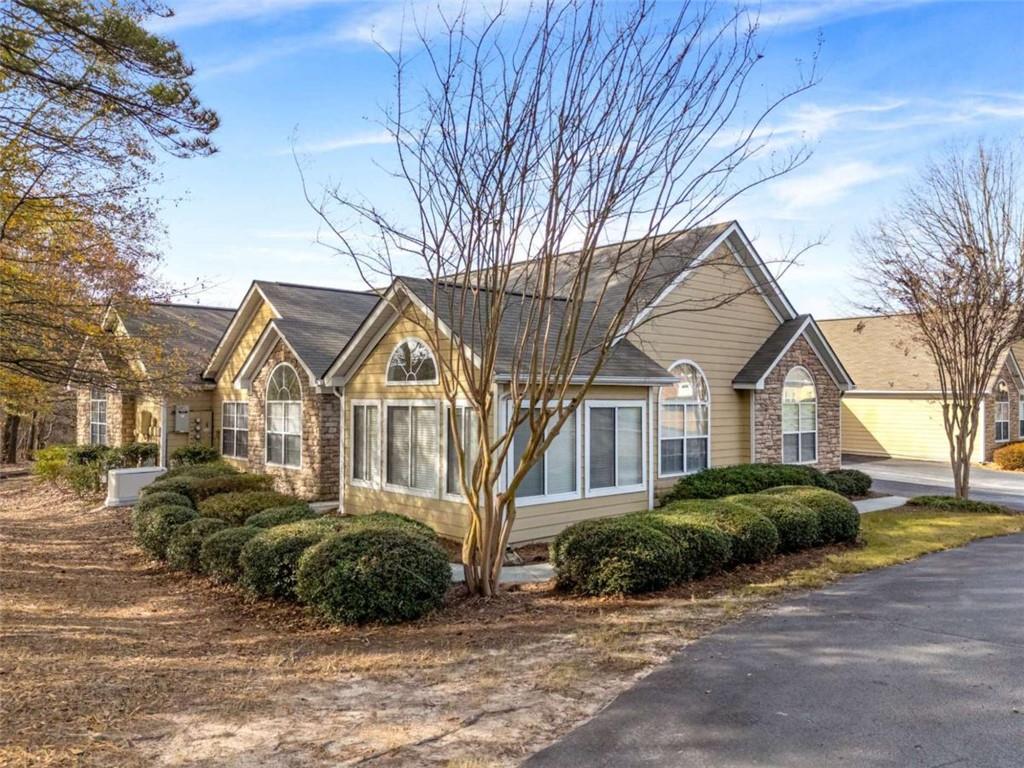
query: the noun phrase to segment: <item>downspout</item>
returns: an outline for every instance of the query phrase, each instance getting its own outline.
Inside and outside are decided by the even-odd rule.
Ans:
[[[648,489],[648,510],[652,511],[655,507],[655,477],[657,470],[656,464],[660,457],[656,455],[655,447],[660,448],[657,435],[651,425],[659,423],[660,418],[657,414],[655,402],[655,392],[654,387],[648,387],[648,430],[651,436],[648,440],[647,448],[649,459],[649,466],[647,475]],[[660,401],[660,388],[659,390],[659,403]]]
[[[338,386],[334,386],[333,391],[335,395],[339,400],[339,418],[340,422],[339,427],[339,482],[338,515],[344,515],[345,468],[344,456],[345,450],[345,405],[343,392],[343,388]]]

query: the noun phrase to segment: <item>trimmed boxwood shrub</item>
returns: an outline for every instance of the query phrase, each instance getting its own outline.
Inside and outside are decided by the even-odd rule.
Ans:
[[[439,545],[407,527],[386,524],[382,526],[363,526],[347,527],[305,550],[298,562],[295,591],[299,599],[329,621],[347,624],[361,624],[370,622],[391,623],[414,620],[441,606],[452,578],[447,555]]]
[[[779,537],[778,552],[783,553],[796,552],[816,546],[821,539],[820,525],[817,513],[793,499],[784,496],[756,494],[727,497],[725,500],[751,507],[767,517],[776,527]]]
[[[680,574],[684,572],[679,544],[663,527],[640,515],[631,515],[623,517],[583,521],[562,531],[551,544],[550,553],[559,588],[587,595],[615,595],[641,593],[664,588],[680,580]]]
[[[396,528],[410,533],[422,535],[432,540],[437,539],[434,530],[427,525],[415,519],[400,514],[377,511],[370,514],[346,516],[341,518],[349,528],[362,528],[366,527],[381,528]]]
[[[662,506],[684,499],[713,499],[739,494],[757,493],[772,487],[784,485],[805,485],[835,490],[835,485],[821,472],[811,467],[780,464],[769,464],[757,463],[707,469],[681,478],[661,499]]]
[[[229,464],[223,461],[216,461],[207,464],[191,465],[186,465],[175,467],[170,469],[163,475],[161,479],[174,477],[185,476],[195,479],[202,479],[239,474],[238,470]]]
[[[166,505],[193,506],[191,499],[187,496],[183,494],[171,491],[158,491],[144,495],[134,506],[135,512],[143,512],[158,506]]]
[[[300,500],[292,496],[272,491],[243,491],[224,493],[207,498],[199,503],[197,507],[203,517],[217,517],[235,525],[240,525],[251,516],[266,509],[299,504]]]
[[[932,495],[924,495],[911,498],[907,502],[907,506],[920,507],[925,507],[958,512],[986,514],[1006,514],[1008,510],[996,504],[950,496]]]
[[[1024,470],[1024,441],[1014,443],[995,449],[993,455],[993,460],[996,465],[1005,470]]]
[[[200,568],[203,573],[210,576],[223,583],[237,582],[241,578],[240,554],[245,545],[255,536],[263,530],[252,526],[240,526],[224,528],[207,537],[200,546],[199,558]]]
[[[265,529],[255,536],[242,548],[239,560],[241,571],[240,583],[255,595],[263,597],[294,598],[295,572],[299,558],[306,549],[321,541],[344,525],[343,519],[338,517],[320,517]]]
[[[189,498],[191,504],[195,505],[195,486],[196,480],[187,476],[168,477],[164,476],[143,488],[140,495],[143,499],[153,494],[164,492],[171,492],[180,494]]]
[[[695,520],[685,516],[668,512],[646,512],[638,514],[662,528],[667,534],[673,538],[681,550],[681,569],[677,577],[678,581],[704,578],[723,570],[731,558],[731,537],[717,526],[707,521]]]
[[[665,511],[683,515],[691,519],[706,521],[718,527],[730,536],[731,552],[730,565],[761,562],[771,557],[777,551],[779,543],[779,534],[773,523],[766,517],[750,507],[718,500],[691,500],[678,502],[668,507]]]
[[[768,490],[766,493],[791,498],[814,511],[818,516],[820,531],[820,543],[824,544],[856,541],[860,527],[860,516],[856,508],[850,501],[839,494],[822,489],[793,486],[785,486]]]
[[[170,456],[171,466],[182,466],[201,465],[218,461],[221,457],[219,451],[212,447],[194,443],[179,448],[173,451]]]
[[[244,473],[239,473],[194,479],[195,497],[198,503],[206,499],[220,494],[255,491],[271,491],[273,484],[273,478],[267,475]]]
[[[825,476],[835,484],[837,492],[849,498],[854,497],[862,497],[869,493],[872,485],[872,478],[867,474],[861,471],[852,469],[840,469],[828,472]]]
[[[216,518],[197,518],[177,527],[170,536],[166,549],[168,562],[175,568],[191,571],[200,571],[199,555],[202,543],[210,535],[227,527],[227,522]]]
[[[320,517],[307,503],[302,503],[285,506],[269,508],[252,515],[245,520],[245,525],[260,528],[267,528],[308,519]]]
[[[166,558],[166,549],[170,538],[176,528],[198,517],[196,511],[190,507],[166,505],[154,508],[145,513],[145,518],[138,536],[138,542],[142,548],[155,557],[162,559]]]

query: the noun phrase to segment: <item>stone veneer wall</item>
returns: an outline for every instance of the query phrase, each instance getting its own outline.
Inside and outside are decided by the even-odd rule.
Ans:
[[[1016,380],[1013,375],[1007,361],[994,381],[1001,379],[1007,383],[1010,401],[1009,414],[1009,442],[1024,440],[1024,435],[1020,434],[1018,413],[1019,391]],[[995,384],[993,384],[993,391],[984,397],[984,422],[979,429],[980,434],[983,429],[985,450],[984,461],[992,461],[995,449],[1007,444],[1006,442],[995,443]]]
[[[331,392],[319,393],[311,386],[303,368],[285,344],[279,342],[253,380],[249,393],[249,471],[264,472],[273,476],[276,490],[294,494],[308,500],[337,500],[339,491],[340,410],[340,400]],[[288,363],[296,369],[302,389],[302,432],[300,468],[289,468],[267,465],[265,447],[266,390],[269,376],[279,363]]]
[[[107,403],[107,445],[112,446],[119,446],[135,441],[135,397],[108,390],[106,397]],[[76,413],[76,442],[80,445],[86,445],[90,443],[91,388],[77,388]]]
[[[823,471],[841,468],[841,392],[805,338],[801,336],[790,348],[768,376],[763,390],[754,391],[755,453],[754,462],[778,463],[782,461],[782,393],[785,377],[794,366],[801,366],[808,370],[813,378],[817,389],[817,405],[818,423],[817,436],[818,460],[813,466]]]

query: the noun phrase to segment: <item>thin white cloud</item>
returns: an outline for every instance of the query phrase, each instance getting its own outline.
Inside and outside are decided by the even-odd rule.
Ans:
[[[818,25],[841,20],[876,14],[943,1],[944,0],[763,0],[760,9],[760,23],[764,26],[774,27]]]
[[[870,162],[860,161],[849,161],[831,165],[818,172],[796,176],[785,177],[775,182],[771,188],[772,194],[791,211],[809,208],[817,208],[835,203],[855,188],[901,173],[903,169],[881,166]]]
[[[314,142],[298,144],[294,147],[294,151],[299,155],[320,154],[352,148],[390,144],[393,140],[392,135],[385,131],[379,131],[346,135]],[[274,153],[280,155],[289,155],[293,153],[293,148],[289,147]]]
[[[215,24],[268,17],[301,10],[320,5],[337,5],[350,4],[352,0],[181,0],[172,4],[173,15],[165,19],[154,19],[149,27],[157,31],[168,31],[207,26]]]

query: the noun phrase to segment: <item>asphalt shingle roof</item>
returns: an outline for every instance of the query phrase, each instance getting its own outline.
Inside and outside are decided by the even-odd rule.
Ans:
[[[776,329],[765,341],[733,379],[733,385],[754,385],[769,372],[780,355],[800,331],[809,315],[803,314],[781,323]]]
[[[888,316],[858,317],[818,321],[819,326],[859,389],[871,391],[938,391],[940,387],[936,365],[926,346],[916,339],[913,322],[908,316]]]
[[[143,312],[117,312],[129,336],[136,338],[147,337],[163,340],[168,345],[173,344],[173,348],[166,351],[177,353],[189,361],[189,374],[200,378],[204,366],[231,320],[235,309],[183,304],[155,303],[147,305]]]

